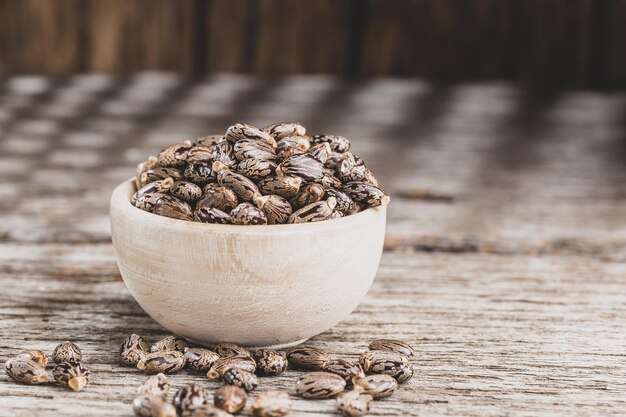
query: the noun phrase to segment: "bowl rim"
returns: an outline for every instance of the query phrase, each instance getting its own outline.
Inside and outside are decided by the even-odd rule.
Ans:
[[[206,223],[182,220],[163,216],[144,211],[132,205],[130,201],[135,185],[135,178],[131,177],[118,185],[114,190],[110,198],[111,212],[114,206],[130,216],[142,218],[147,221],[167,227],[182,227],[200,232],[207,231],[244,233],[249,232],[255,233],[262,232],[278,232],[287,233],[297,230],[304,230],[327,229],[330,222],[333,227],[348,227],[352,225],[367,223],[369,219],[373,220],[381,215],[385,215],[387,205],[372,207],[357,213],[344,217],[317,222],[290,224],[266,225],[239,225]]]

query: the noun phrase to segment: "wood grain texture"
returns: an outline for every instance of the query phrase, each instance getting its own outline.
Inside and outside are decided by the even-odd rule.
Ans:
[[[36,387],[14,384],[0,371],[0,416],[129,415],[134,389],[145,375],[117,364],[116,352],[123,338],[134,331],[153,341],[168,333],[142,311],[124,286],[115,263],[109,230],[108,199],[115,185],[133,174],[136,163],[172,142],[222,130],[237,119],[260,125],[279,119],[298,119],[312,131],[344,133],[393,197],[388,212],[386,247],[376,281],[363,303],[344,322],[310,341],[344,358],[354,358],[375,337],[397,337],[416,345],[415,377],[390,398],[376,402],[371,414],[383,416],[533,416],[624,415],[626,411],[624,340],[626,317],[626,156],[624,144],[626,95],[574,91],[540,97],[498,81],[448,86],[421,81],[381,79],[352,84],[321,76],[291,77],[268,81],[239,76],[217,76],[193,82],[168,74],[147,73],[128,78],[105,76],[74,76],[59,80],[26,76],[4,78],[0,83],[0,312],[0,363],[26,347],[50,350],[65,338],[77,341],[92,372],[92,384],[77,394],[52,385]],[[294,398],[294,416],[333,415],[333,401],[306,401]],[[259,392],[277,388],[294,393],[296,370],[279,377],[261,380]],[[174,387],[194,381],[217,387],[203,377],[185,371],[172,377]]]

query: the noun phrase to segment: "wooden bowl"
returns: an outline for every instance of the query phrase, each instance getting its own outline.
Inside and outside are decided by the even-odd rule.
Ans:
[[[250,347],[270,346],[276,348],[296,345],[336,325],[352,312],[367,293],[375,276],[382,252],[386,219],[386,207],[372,208],[351,216],[315,223],[255,226],[223,225],[182,221],[145,212],[132,206],[129,200],[135,189],[132,179],[119,185],[112,194],[110,207],[112,238],[118,265],[124,281],[134,298],[151,317],[172,332],[206,345],[222,342],[231,342]]]

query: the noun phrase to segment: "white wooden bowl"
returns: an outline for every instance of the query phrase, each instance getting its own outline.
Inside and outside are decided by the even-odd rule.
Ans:
[[[367,293],[375,276],[381,256],[385,231],[386,207],[372,208],[351,216],[315,223],[255,226],[221,225],[182,221],[152,214],[135,208],[129,200],[135,188],[131,179],[118,186],[112,194],[110,209],[113,246],[121,274],[132,295],[148,314],[171,332],[208,345],[225,341],[251,347],[270,346],[277,348],[296,345],[336,325],[352,312]]]

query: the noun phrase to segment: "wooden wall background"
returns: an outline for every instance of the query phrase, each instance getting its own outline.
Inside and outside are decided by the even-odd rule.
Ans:
[[[300,73],[329,73],[347,76],[404,76],[429,77],[446,81],[491,78],[523,80],[540,86],[599,88],[626,88],[626,0],[195,0],[0,0],[0,71],[57,74],[98,71],[126,73],[152,69],[173,71],[194,75],[218,72],[254,73],[266,75]]]

